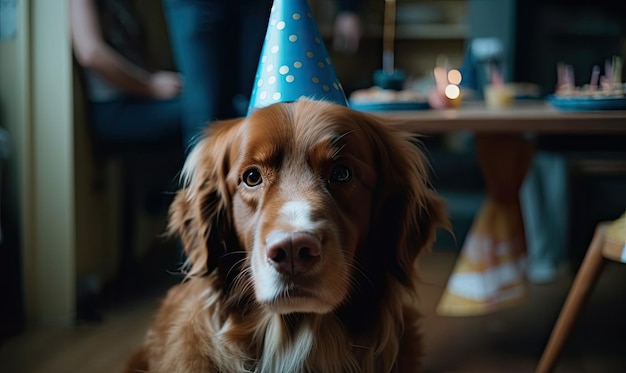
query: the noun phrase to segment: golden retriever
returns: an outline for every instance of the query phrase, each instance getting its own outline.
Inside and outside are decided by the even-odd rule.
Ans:
[[[414,136],[382,122],[378,117],[321,101],[301,100],[262,108],[245,118],[214,123],[188,156],[182,172],[184,183],[170,209],[170,231],[179,235],[188,258],[186,280],[169,291],[142,346],[129,363],[127,372],[264,372],[268,373],[333,372],[419,372],[420,340],[416,302],[416,260],[418,253],[432,244],[437,227],[449,225],[443,202],[429,186],[427,164]]]

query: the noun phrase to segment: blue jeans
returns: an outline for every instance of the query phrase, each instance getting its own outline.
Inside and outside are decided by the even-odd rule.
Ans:
[[[191,146],[210,122],[219,119],[226,119],[245,115],[252,90],[269,18],[272,0],[163,0],[165,14],[168,26],[174,59],[178,69],[184,77],[183,106],[183,135],[185,143]]]
[[[557,268],[565,261],[566,248],[568,236],[569,196],[567,162],[566,158],[560,154],[543,151],[535,154],[534,162],[521,188],[520,195],[527,241],[528,267],[529,280],[539,283],[551,281],[556,275]]]
[[[110,146],[128,147],[153,146],[162,146],[166,144],[181,147],[181,130],[182,124],[181,111],[181,101],[179,97],[169,100],[159,100],[129,97],[119,99],[106,102],[93,102],[89,104],[91,129],[93,135],[97,140]]]

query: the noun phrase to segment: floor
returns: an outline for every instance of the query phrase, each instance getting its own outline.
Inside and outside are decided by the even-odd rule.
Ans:
[[[531,285],[529,299],[524,305],[486,316],[474,317],[439,317],[433,311],[458,254],[449,250],[439,250],[423,257],[421,263],[423,283],[420,290],[424,312],[423,329],[425,344],[424,371],[432,372],[533,372],[573,277],[566,271],[553,283],[546,285]],[[50,329],[38,328],[27,331],[0,345],[0,372],[35,372],[54,373],[79,372],[108,373],[121,371],[125,361],[134,348],[139,345],[148,326],[163,289],[154,290],[132,300],[126,300],[108,308],[103,323],[80,325],[71,329]],[[565,373],[588,372],[626,372],[626,357],[624,337],[626,333],[626,267],[616,263],[608,263],[589,301],[558,365],[557,372]]]

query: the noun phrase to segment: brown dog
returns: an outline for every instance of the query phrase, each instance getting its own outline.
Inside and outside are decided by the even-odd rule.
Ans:
[[[419,252],[433,243],[436,227],[449,225],[442,200],[429,188],[426,162],[412,135],[384,124],[376,117],[329,103],[305,100],[292,103],[283,103],[260,109],[247,118],[215,123],[189,156],[183,170],[185,184],[170,209],[170,230],[180,236],[188,257],[188,280],[170,290],[142,347],[129,363],[129,372],[377,372],[411,372],[419,370],[420,349],[416,305],[416,259]]]

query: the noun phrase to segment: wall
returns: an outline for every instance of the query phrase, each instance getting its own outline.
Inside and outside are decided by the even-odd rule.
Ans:
[[[3,249],[2,258],[4,264],[10,266],[9,282],[2,284],[3,293],[8,297],[2,312],[3,333],[14,333],[21,328],[24,317],[14,315],[21,314],[24,308],[22,274],[24,270],[21,265],[21,247],[32,243],[30,232],[21,228],[31,206],[29,196],[31,192],[30,185],[26,181],[30,176],[28,171],[30,162],[29,154],[25,150],[29,133],[30,117],[26,106],[28,95],[27,87],[28,83],[27,71],[29,65],[28,30],[24,27],[26,15],[23,5],[19,5],[17,17],[18,32],[15,37],[0,40],[0,124],[9,132],[10,140],[9,159],[3,163],[2,172],[3,185],[2,194],[2,209]],[[5,262],[8,256],[10,262]]]
[[[26,149],[30,148],[32,125],[30,111],[30,93],[28,89],[30,82],[30,50],[28,22],[28,5],[18,1],[17,28],[17,34],[13,38],[0,40],[0,57],[2,61],[0,65],[0,120],[2,124],[9,132],[11,143],[10,157],[3,172],[3,177],[7,178],[7,186],[3,193],[7,195],[6,218],[15,220],[12,225],[17,226],[20,232],[10,232],[18,237],[22,248],[32,247],[32,233],[30,220],[32,216],[32,158],[30,152]],[[24,283],[16,277],[14,285],[19,287],[22,292],[24,288],[34,289],[34,276],[24,277]],[[21,273],[33,273],[31,260],[23,266]],[[25,303],[34,304],[34,292],[29,291]],[[20,250],[20,257],[26,256],[30,251],[26,252]]]
[[[20,230],[23,271],[22,283],[27,319],[31,322],[59,325],[70,325],[74,318],[74,269],[75,232],[72,110],[69,41],[67,37],[67,18],[64,0],[18,1],[18,30],[16,38],[2,41],[0,45],[2,60],[0,67],[0,98],[2,105],[2,119],[13,138],[13,153],[7,172],[11,182],[7,192],[14,195],[14,211]]]

